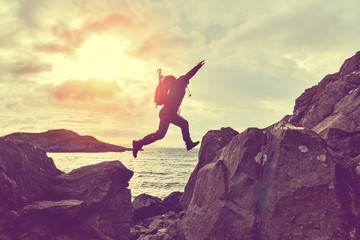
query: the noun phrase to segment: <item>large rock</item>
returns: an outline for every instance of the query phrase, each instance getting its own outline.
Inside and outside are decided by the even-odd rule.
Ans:
[[[109,193],[113,194],[125,189],[129,186],[128,182],[133,175],[133,171],[128,169],[119,161],[107,161],[96,164],[86,166],[73,170],[68,173],[59,175],[55,177],[49,190],[49,195],[53,200],[74,199],[84,200],[89,205],[91,201],[94,203],[103,201]]]
[[[221,151],[213,161],[201,168],[198,174],[192,198],[186,213],[185,224],[185,233],[188,240],[214,239],[349,239],[351,231],[356,228],[355,223],[346,218],[345,214],[348,210],[347,206],[343,204],[344,199],[350,198],[348,191],[342,195],[337,195],[343,186],[337,182],[337,159],[329,152],[326,142],[313,131],[295,127],[284,122],[280,122],[264,130],[253,128],[247,130],[233,138]]]
[[[360,239],[360,89],[360,51],[351,58],[345,61],[339,72],[328,75],[317,85],[307,90],[296,100],[293,115],[265,129],[250,128],[232,138],[230,142],[223,145],[216,145],[216,138],[208,134],[204,136],[201,149],[209,146],[205,153],[209,152],[211,156],[205,161],[199,157],[199,163],[190,178],[182,200],[187,209],[184,224],[186,239],[191,240],[214,239],[341,239]]]
[[[164,198],[163,202],[165,210],[168,212],[173,211],[176,213],[178,213],[182,211],[183,209],[182,204],[181,206],[180,200],[183,194],[183,192],[172,192],[171,194]]]
[[[78,224],[79,228],[74,226],[74,232],[81,228],[83,232],[93,235],[95,239],[127,239],[129,236],[130,225],[133,213],[133,208],[131,202],[131,193],[128,187],[128,182],[133,175],[132,171],[127,169],[120,161],[109,161],[83,167],[74,170],[67,174],[62,174],[56,177],[49,192],[49,196],[54,200],[75,199],[83,201],[85,208],[84,212],[86,216],[83,221]]]
[[[146,194],[141,194],[134,199],[132,205],[133,203],[134,210],[133,221],[132,219],[133,224],[137,224],[139,221],[152,217],[164,214],[166,211],[163,201],[160,198],[156,197]]]
[[[75,239],[90,240],[109,240],[128,239],[130,235],[130,225],[133,213],[130,190],[128,188],[128,182],[134,173],[118,161],[105,162],[77,169],[67,174],[61,173],[55,166],[51,158],[48,158],[43,150],[37,149],[26,143],[7,142],[0,138],[0,239],[10,240],[15,239],[54,239],[71,240]]]
[[[201,146],[199,152],[199,160],[197,165],[194,170],[191,174],[185,188],[183,195],[180,200],[180,203],[185,210],[188,206],[192,197],[195,184],[199,170],[204,166],[209,163],[213,161],[216,156],[218,150],[222,149],[226,145],[230,142],[232,138],[238,134],[238,132],[229,127],[225,128],[221,128],[220,130],[212,130],[206,133],[201,142]]]
[[[2,193],[4,197],[3,201],[13,202],[12,207],[16,207],[30,202],[35,201],[44,197],[47,189],[51,181],[56,175],[62,173],[55,166],[51,158],[48,158],[45,152],[39,149],[35,149],[31,145],[24,143],[15,144],[15,143],[6,141],[0,138],[0,167]],[[5,206],[2,203],[1,206]]]
[[[84,219],[86,215],[86,208],[83,203],[83,201],[75,200],[64,200],[60,201],[43,201],[35,202],[26,206],[17,212],[16,218],[13,222],[10,229],[13,239],[53,239],[57,237],[64,240],[77,239],[95,239],[93,238],[85,238],[86,234],[82,232],[80,223],[84,222]]]
[[[12,211],[20,208],[29,203],[45,198],[48,187],[52,180],[56,175],[61,173],[55,166],[51,158],[47,157],[45,152],[39,149],[36,149],[26,143],[21,143],[17,144],[6,141],[0,137],[0,221],[0,233],[2,230],[4,225],[8,219],[8,217],[14,215]]]
[[[334,128],[347,132],[351,132],[360,130],[360,56],[360,52],[357,52],[354,56],[346,60],[337,73],[326,76],[319,84],[305,91],[300,97],[296,99],[293,116],[290,118],[289,122],[297,126],[305,127],[313,130],[326,139],[329,129]]]

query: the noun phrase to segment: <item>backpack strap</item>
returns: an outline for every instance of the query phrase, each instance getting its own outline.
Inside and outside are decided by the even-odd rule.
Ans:
[[[193,96],[192,95],[189,88],[188,89],[188,85],[186,88],[189,92],[189,97]]]

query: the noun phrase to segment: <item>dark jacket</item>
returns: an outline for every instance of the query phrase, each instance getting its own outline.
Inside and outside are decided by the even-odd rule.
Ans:
[[[174,83],[170,89],[168,100],[164,105],[160,113],[161,114],[177,114],[179,108],[185,95],[187,85],[189,84],[189,80],[194,76],[201,67],[201,65],[196,65],[194,68],[189,71],[186,75],[180,76],[180,77],[176,79]]]

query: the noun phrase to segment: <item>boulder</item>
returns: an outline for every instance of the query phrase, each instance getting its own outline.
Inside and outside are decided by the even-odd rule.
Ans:
[[[5,210],[15,209],[28,203],[44,198],[48,187],[53,178],[62,172],[56,168],[51,158],[48,158],[45,152],[39,149],[35,149],[30,145],[26,143],[21,143],[17,144],[0,138],[0,183],[2,198],[1,197],[0,214]]]
[[[192,197],[195,184],[199,170],[204,166],[209,163],[213,161],[217,153],[217,151],[221,149],[230,142],[232,138],[238,134],[238,132],[229,127],[225,128],[221,128],[220,130],[212,130],[206,133],[201,142],[201,146],[199,152],[199,160],[197,165],[194,170],[191,174],[187,183],[185,187],[183,195],[180,200],[181,206],[182,204],[183,209],[187,209],[188,206]]]
[[[40,201],[27,205],[17,212],[17,216],[12,225],[10,230],[15,239],[52,239],[61,235],[63,239],[69,240],[77,234],[78,237],[87,235],[83,233],[80,235],[81,223],[83,222],[86,215],[86,210],[83,204],[83,201],[77,200],[64,200],[60,201]],[[95,238],[87,238],[91,240]]]
[[[59,175],[55,177],[49,189],[48,194],[51,200],[74,199],[84,200],[87,205],[103,201],[107,196],[107,194],[115,194],[120,191],[127,188],[129,185],[128,181],[130,180],[134,172],[128,169],[119,161],[106,161],[97,164],[85,166],[77,169],[75,169],[68,173]]]
[[[180,200],[183,194],[183,192],[172,192],[169,196],[165,197],[163,201],[164,207],[167,212],[173,211],[177,213],[181,212],[183,209],[181,203],[180,205]]]
[[[133,208],[131,202],[131,193],[128,187],[128,182],[133,175],[132,171],[127,169],[120,161],[108,161],[75,169],[69,173],[58,175],[54,180],[49,191],[49,196],[52,200],[75,199],[83,201],[85,209],[86,216],[81,223],[81,228],[74,229],[81,229],[85,232],[92,235],[97,239],[128,239],[130,232],[130,225],[133,213]]]
[[[0,212],[0,236],[3,231],[5,226],[9,220],[13,219],[16,215],[15,210],[19,209],[29,203],[45,198],[48,187],[52,180],[56,175],[62,172],[56,168],[52,159],[47,157],[45,152],[39,149],[35,149],[30,145],[26,143],[21,143],[17,144],[12,142],[6,141],[2,138],[0,138]]]
[[[51,158],[47,157],[44,151],[33,147],[27,143],[14,143],[0,138],[0,239],[55,239],[70,240],[74,239],[91,240],[129,239],[130,235],[130,223],[132,218],[133,210],[131,203],[131,194],[128,188],[128,182],[134,173],[129,170],[119,161],[105,162],[77,169],[67,174],[60,172],[55,166]]]
[[[346,208],[342,199],[350,197],[347,192],[345,196],[339,196],[338,192],[343,186],[338,185],[337,179],[338,159],[329,152],[326,142],[313,131],[296,127],[284,122],[280,122],[265,129],[250,128],[233,138],[220,152],[212,162],[201,168],[198,174],[192,198],[187,210],[184,224],[186,239],[322,239],[349,239],[349,226],[354,227],[354,223],[349,221],[344,215]]]
[[[134,199],[132,205],[133,203],[134,210],[133,221],[132,219],[133,224],[137,224],[139,221],[155,216],[164,214],[166,211],[163,202],[160,198],[148,195],[149,194],[141,194]]]

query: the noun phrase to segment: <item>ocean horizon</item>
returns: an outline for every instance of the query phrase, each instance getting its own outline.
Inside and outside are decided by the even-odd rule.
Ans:
[[[119,152],[85,153],[47,153],[47,155],[53,159],[57,168],[67,173],[75,169],[88,165],[99,163],[105,161],[111,161],[118,160],[124,164],[130,170],[134,171],[134,175],[129,182],[129,187],[131,190],[132,199],[141,194],[145,193],[163,199],[171,193],[177,191],[183,192],[187,182],[198,161],[198,147],[189,151],[183,148],[170,148],[150,147],[139,152],[136,159],[133,158],[131,151]]]

